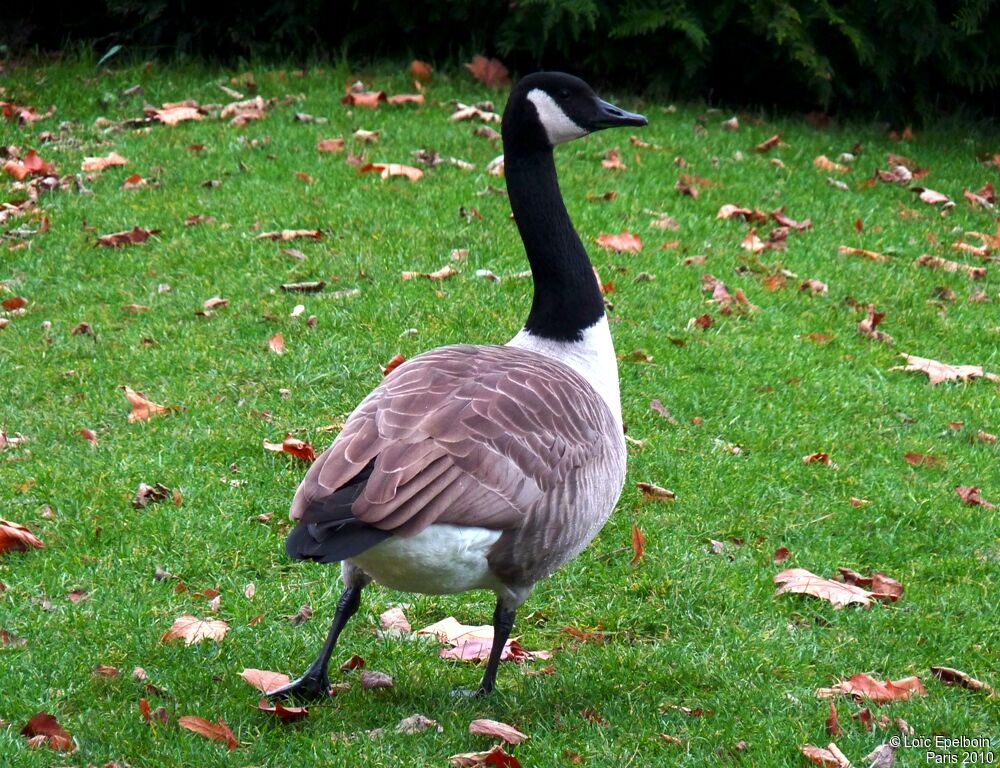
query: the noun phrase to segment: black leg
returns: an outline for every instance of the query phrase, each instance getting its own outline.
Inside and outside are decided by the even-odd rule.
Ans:
[[[486,695],[493,691],[498,668],[504,648],[512,630],[517,610],[507,608],[498,600],[493,619],[494,637],[490,655],[482,681],[476,695]]]
[[[292,697],[306,699],[319,699],[328,695],[330,685],[327,672],[328,664],[340,634],[347,622],[359,608],[362,586],[345,588],[338,602],[335,614],[325,642],[319,654],[302,677],[266,694],[270,697],[282,699]]]

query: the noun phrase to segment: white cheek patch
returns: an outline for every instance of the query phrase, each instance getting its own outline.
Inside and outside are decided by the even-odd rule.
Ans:
[[[569,118],[565,113],[545,91],[535,88],[528,93],[527,98],[534,105],[541,124],[545,130],[550,143],[554,146],[586,135],[588,131],[582,128]]]

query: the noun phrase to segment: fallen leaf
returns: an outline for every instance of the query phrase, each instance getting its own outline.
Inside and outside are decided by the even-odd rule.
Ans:
[[[88,172],[101,171],[109,167],[118,166],[125,166],[129,161],[116,152],[112,152],[104,157],[85,157],[81,165],[81,171]]]
[[[814,463],[821,463],[827,465],[831,465],[831,460],[828,454],[823,452],[817,452],[802,457],[802,461],[807,464]]]
[[[251,668],[246,668],[239,674],[243,679],[251,685],[257,688],[265,694],[291,682],[291,678],[286,674]]]
[[[826,721],[826,729],[827,735],[833,737],[841,735],[843,732],[838,720],[838,713],[834,702],[831,698],[828,715]]]
[[[371,109],[377,108],[381,102],[387,102],[387,96],[384,91],[364,92],[352,92],[347,93],[341,100],[342,104],[353,106],[359,106]]]
[[[261,711],[275,714],[282,723],[299,721],[306,718],[309,713],[308,708],[304,706],[286,706],[280,701],[270,702],[267,698],[259,700],[257,708]]]
[[[24,159],[10,159],[4,165],[4,170],[16,180],[21,181],[30,175],[39,176],[56,175],[56,167],[42,159],[34,149],[30,149]]]
[[[877,599],[883,599],[889,602],[893,602],[903,595],[904,587],[900,582],[880,572],[876,572],[866,577],[849,568],[838,567],[839,576],[845,582],[871,591],[873,597]]]
[[[286,241],[298,238],[307,238],[318,239],[322,238],[323,234],[321,230],[305,229],[287,229],[278,231],[266,232],[257,235],[255,239],[260,240],[265,239]]]
[[[637,525],[633,524],[631,538],[634,555],[630,561],[630,566],[635,566],[641,559],[644,553],[645,537],[642,531]]]
[[[992,691],[991,686],[974,678],[962,671],[953,668],[937,666],[932,666],[929,670],[946,685],[959,685],[968,689],[976,691]]]
[[[380,625],[383,629],[396,630],[403,633],[410,633],[412,629],[411,625],[406,618],[402,607],[396,606],[387,610],[380,615]]]
[[[872,593],[867,590],[851,585],[818,576],[802,568],[792,568],[774,575],[774,583],[780,585],[774,596],[789,593],[805,594],[829,601],[836,609],[854,603],[869,607],[871,603]]]
[[[22,309],[28,305],[29,301],[25,298],[21,296],[15,296],[3,300],[0,304],[4,310],[13,312]]]
[[[459,274],[459,270],[450,265],[446,265],[441,268],[431,273],[405,271],[401,274],[402,280],[408,280],[416,278],[424,278],[434,280],[442,280],[453,276]]]
[[[622,162],[620,151],[617,147],[607,150],[603,159],[602,160],[602,167],[612,170],[624,170],[628,167]]]
[[[643,494],[646,499],[666,500],[676,500],[676,494],[672,491],[654,484],[645,482],[637,482],[636,486]]]
[[[440,642],[455,645],[469,639],[481,639],[491,641],[493,636],[493,627],[489,625],[470,626],[462,624],[453,617],[448,617],[415,632],[419,635],[424,634],[434,635]]]
[[[831,743],[825,748],[818,747],[810,744],[801,745],[800,750],[805,757],[812,762],[825,768],[851,768],[851,763],[835,744]]]
[[[935,205],[950,203],[954,205],[953,201],[947,195],[925,187],[915,187],[911,189],[918,194],[920,200],[928,204]]]
[[[141,481],[138,486],[135,494],[131,503],[134,508],[139,509],[143,508],[152,502],[162,501],[171,497],[171,490],[166,486],[160,483],[151,486]]]
[[[857,327],[860,334],[881,342],[892,345],[894,341],[893,337],[881,331],[877,331],[877,327],[884,318],[886,313],[877,313],[873,304],[867,304],[867,316],[858,323]]]
[[[425,83],[429,81],[432,77],[433,69],[430,64],[421,60],[415,59],[411,61],[409,70],[412,76],[418,80]]]
[[[366,663],[364,658],[356,654],[350,657],[347,661],[340,665],[340,671],[349,671],[364,667]]]
[[[270,350],[276,354],[281,355],[285,353],[285,348],[284,337],[282,333],[278,332],[269,338],[267,345]]]
[[[96,244],[106,247],[120,247],[131,244],[140,244],[145,242],[153,235],[160,234],[160,229],[147,229],[137,226],[131,230],[112,233],[99,236],[96,241]]]
[[[915,676],[911,676],[894,681],[887,679],[883,682],[875,679],[866,674],[856,674],[847,680],[840,682],[829,688],[821,688],[816,690],[816,695],[822,698],[829,698],[839,694],[849,696],[858,699],[867,699],[877,703],[884,703],[899,700],[906,700],[914,694],[928,695],[919,678]]]
[[[424,104],[425,98],[423,94],[396,94],[398,95],[389,96],[387,100],[389,104],[406,104],[410,103],[417,104]]]
[[[985,277],[987,273],[987,267],[977,267],[930,255],[924,254],[919,257],[914,261],[914,265],[921,265],[950,272],[963,271],[972,279],[980,279]]]
[[[229,628],[228,622],[221,620],[204,620],[188,614],[184,614],[176,619],[172,626],[160,637],[161,642],[167,642],[174,639],[184,639],[186,646],[205,640],[222,641]]]
[[[60,725],[55,716],[43,711],[35,714],[21,730],[21,734],[27,737],[32,744],[43,744],[54,750],[67,752],[74,751],[76,747],[72,736],[64,727]]]
[[[756,221],[762,223],[766,222],[768,218],[766,214],[756,209],[745,208],[734,204],[724,204],[719,210],[715,218],[724,220],[736,217],[742,218],[745,221]]]
[[[813,225],[811,219],[806,219],[799,221],[790,218],[783,213],[784,209],[783,207],[769,213],[770,218],[780,225],[786,227],[799,231],[804,231],[810,229]]]
[[[463,65],[470,72],[475,79],[490,88],[504,88],[510,85],[509,71],[497,58],[490,58],[480,55],[475,55],[471,61]]]
[[[903,457],[905,462],[913,466],[924,466],[941,467],[945,466],[945,461],[939,456],[928,454],[924,454],[912,452],[906,452]]]
[[[132,409],[128,416],[128,422],[133,423],[150,419],[151,417],[170,412],[171,408],[156,403],[148,399],[143,393],[134,391],[129,386],[124,386],[123,389],[126,397],[131,405]]]
[[[832,161],[824,155],[820,155],[814,159],[813,164],[817,169],[827,172],[847,173],[850,169],[846,166],[836,163]]]
[[[423,171],[415,167],[394,163],[370,163],[360,168],[358,172],[363,173],[373,171],[377,171],[382,179],[387,179],[394,176],[403,176],[412,181],[417,181],[424,175]]]
[[[345,140],[340,137],[334,138],[322,139],[317,144],[317,151],[325,153],[332,153],[344,151],[345,146]]]
[[[286,435],[282,443],[272,443],[266,440],[262,441],[264,449],[274,452],[283,452],[310,463],[316,459],[315,449],[309,442]]]
[[[827,284],[815,279],[807,279],[800,285],[800,291],[809,290],[812,296],[829,293]]]
[[[401,364],[406,361],[406,357],[399,353],[398,353],[392,357],[382,369],[383,376],[387,376]]]
[[[23,525],[0,518],[0,553],[11,551],[25,551],[31,548],[44,548],[44,543]]]
[[[513,756],[505,752],[500,745],[496,745],[489,750],[484,752],[461,753],[453,755],[448,758],[450,765],[454,768],[477,768],[482,766],[496,768],[521,768],[521,763]]]
[[[166,105],[161,109],[151,108],[146,110],[146,114],[161,123],[170,126],[176,126],[178,123],[191,120],[202,120],[202,114],[199,108],[190,106],[171,106]]]
[[[776,549],[773,554],[773,563],[779,564],[788,559],[791,555],[790,550],[786,547],[783,546]]]
[[[375,671],[365,670],[360,673],[360,684],[363,689],[390,688],[394,685],[393,678],[386,673]]]
[[[515,728],[505,723],[490,719],[476,719],[471,722],[469,726],[469,732],[476,735],[481,735],[498,738],[508,743],[516,745],[528,739],[528,736]]]
[[[964,365],[950,365],[931,359],[923,358],[903,353],[901,356],[905,358],[907,364],[903,366],[893,366],[889,371],[922,372],[927,374],[931,385],[936,385],[945,381],[965,381],[971,378],[981,377],[996,382],[1000,382],[1000,375],[983,371],[982,366]]]
[[[889,261],[889,257],[877,252],[854,247],[844,246],[842,245],[838,247],[838,252],[842,255],[857,255],[875,261],[884,262]]]
[[[642,250],[643,245],[640,237],[625,230],[618,234],[607,234],[603,233],[598,236],[596,240],[597,244],[604,248],[618,252],[638,252]]]
[[[177,721],[178,725],[205,737],[226,744],[228,751],[238,748],[238,742],[235,735],[221,717],[214,723],[197,716],[180,716]]]
[[[777,146],[780,142],[780,134],[776,134],[757,145],[753,150],[757,153],[764,153]]]
[[[981,506],[987,509],[995,509],[996,505],[983,499],[980,495],[980,489],[976,486],[957,486],[955,489],[963,503],[972,506]]]
[[[417,713],[401,720],[396,727],[396,732],[409,734],[420,733],[432,728],[436,728],[437,732],[442,733],[443,729],[437,721],[429,718],[421,714]]]

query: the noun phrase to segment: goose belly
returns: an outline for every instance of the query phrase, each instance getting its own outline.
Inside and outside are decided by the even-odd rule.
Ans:
[[[412,537],[394,536],[350,559],[351,563],[359,567],[377,582],[392,589],[429,594],[451,594],[479,588],[496,589],[500,583],[488,567],[487,556],[492,546],[500,537],[500,531],[477,527],[460,526],[448,524],[434,524]]]

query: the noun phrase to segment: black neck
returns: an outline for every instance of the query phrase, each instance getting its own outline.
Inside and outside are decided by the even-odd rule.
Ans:
[[[574,341],[582,338],[581,332],[595,323],[604,315],[604,304],[589,258],[566,210],[559,187],[551,146],[522,150],[505,142],[505,173],[510,203],[530,264],[534,285],[534,295],[531,309],[524,327],[534,335],[557,340]]]

